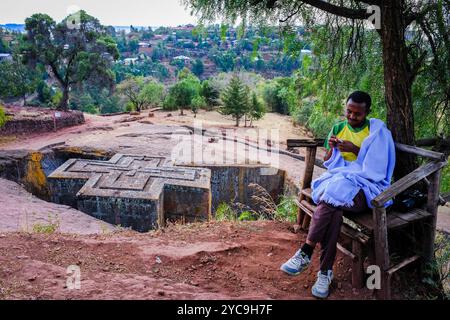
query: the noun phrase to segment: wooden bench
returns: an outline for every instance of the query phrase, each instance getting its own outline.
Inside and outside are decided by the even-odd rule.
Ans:
[[[394,273],[408,265],[420,259],[423,264],[432,260],[434,256],[434,242],[436,226],[436,218],[438,205],[446,202],[439,196],[439,188],[442,168],[447,164],[447,158],[444,154],[415,147],[396,143],[396,150],[409,153],[431,160],[420,167],[394,183],[370,202],[374,208],[370,211],[357,214],[344,211],[344,222],[341,229],[341,235],[337,246],[340,251],[352,259],[352,285],[356,288],[364,287],[365,276],[364,263],[366,256],[369,260],[369,264],[379,266],[381,273],[381,289],[376,291],[379,299],[391,299],[391,278]],[[293,228],[297,233],[300,229],[307,230],[316,208],[311,196],[311,184],[315,165],[324,168],[322,160],[316,159],[317,147],[323,146],[324,139],[289,139],[287,142],[288,150],[298,147],[306,147],[305,168],[297,203],[298,209],[297,221]],[[397,212],[390,208],[385,209],[383,204],[416,184],[423,179],[428,188],[427,203],[422,207],[413,209],[407,212]],[[400,259],[391,259],[392,249],[395,243],[387,239],[397,235],[396,239],[409,240],[412,253]]]

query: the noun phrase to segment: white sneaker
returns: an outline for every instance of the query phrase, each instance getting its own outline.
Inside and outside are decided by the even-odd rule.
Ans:
[[[297,275],[308,267],[310,263],[310,260],[307,255],[303,253],[301,249],[296,252],[294,256],[292,257],[280,267],[280,270],[290,275]]]
[[[320,270],[318,273],[318,277],[316,282],[312,288],[312,295],[319,298],[327,298],[329,294],[329,287],[333,279],[333,274],[332,270],[328,270],[327,274],[323,274]]]

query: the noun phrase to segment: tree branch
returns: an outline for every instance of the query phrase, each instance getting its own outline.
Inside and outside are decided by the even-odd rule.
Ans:
[[[359,3],[363,3],[371,5],[376,5],[380,6],[381,4],[381,0],[354,0]]]
[[[419,21],[423,19],[431,10],[436,9],[437,9],[437,5],[436,3],[432,3],[425,7],[422,11],[414,13],[412,13],[405,17],[405,26],[407,26],[413,22],[414,21]]]
[[[51,68],[54,75],[60,84],[63,86],[65,85],[63,78],[61,77],[56,66],[54,62],[50,62],[49,64]]]
[[[296,10],[292,13],[288,15],[289,16],[284,19],[280,19],[279,22],[283,23],[287,21],[293,17],[294,15],[298,14],[302,7],[303,3],[302,3],[298,6],[297,10]]]
[[[364,9],[353,9],[345,7],[338,6],[322,0],[300,0],[304,3],[329,13],[342,17],[352,19],[366,19],[372,15]],[[367,1],[362,1],[365,2]]]
[[[426,57],[427,56],[427,52],[425,51],[423,51],[421,55],[415,62],[410,72],[410,79],[411,83],[412,83],[417,75],[420,68],[423,64],[424,60]]]
[[[367,19],[371,14],[364,9],[353,9],[332,4],[324,0],[299,0],[303,3],[332,14],[342,17],[350,19]],[[267,9],[274,9],[276,5],[277,0],[251,0],[250,3],[253,6],[257,5],[263,2]],[[375,4],[379,2],[379,0],[369,0],[367,1],[357,1],[371,4],[372,2]]]

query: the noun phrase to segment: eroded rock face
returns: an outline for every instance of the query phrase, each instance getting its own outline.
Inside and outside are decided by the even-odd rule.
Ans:
[[[69,207],[44,201],[34,196],[28,192],[20,185],[12,181],[0,178],[0,232],[39,232],[36,230],[46,230],[54,232],[81,234],[102,234],[109,233],[117,229],[112,225],[92,217],[84,213]]]
[[[0,128],[0,135],[18,135],[34,133],[52,132],[62,128],[78,125],[84,123],[85,119],[83,113],[79,111],[66,111],[66,112],[40,108],[34,108],[30,107],[26,108],[21,107],[20,109],[11,107],[6,107],[6,110],[12,115],[10,120],[6,122],[4,126]]]
[[[210,169],[196,168],[175,167],[164,158],[132,155],[117,154],[108,161],[70,159],[50,175],[48,179],[53,202],[69,205],[93,216],[111,223],[143,232],[162,226],[167,219],[181,219],[186,222],[209,219],[211,211]]]

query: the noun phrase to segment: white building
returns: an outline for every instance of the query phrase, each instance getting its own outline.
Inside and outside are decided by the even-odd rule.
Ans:
[[[0,53],[0,62],[3,61],[12,61],[13,59],[12,55],[7,53]]]

